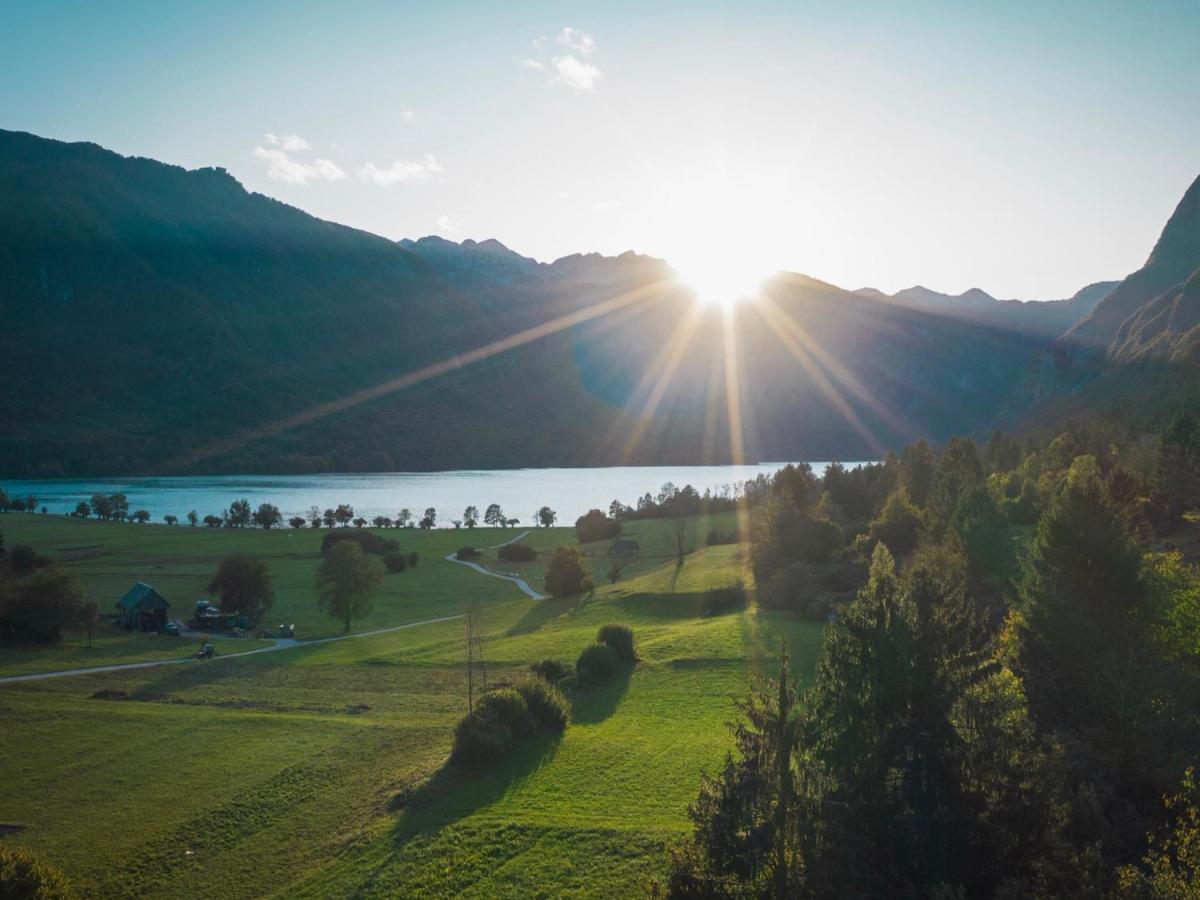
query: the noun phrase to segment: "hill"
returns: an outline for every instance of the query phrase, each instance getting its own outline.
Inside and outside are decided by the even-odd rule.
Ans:
[[[140,473],[369,471],[635,463],[703,463],[734,459],[865,458],[920,434],[934,439],[989,428],[1031,358],[1049,343],[1049,326],[1031,328],[856,294],[803,276],[781,275],[769,282],[766,303],[739,305],[727,322],[719,307],[700,307],[663,261],[633,254],[569,256],[548,265],[516,254],[496,241],[392,241],[320,219],[244,188],[223,169],[186,169],[12,131],[0,134],[0,305],[4,430],[0,437],[0,475],[46,476]],[[1059,304],[1021,304],[1036,313],[1084,302],[1081,298]]]

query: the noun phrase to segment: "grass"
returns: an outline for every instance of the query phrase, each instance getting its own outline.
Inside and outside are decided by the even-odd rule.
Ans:
[[[405,544],[423,555],[417,570],[390,577],[371,622],[377,627],[458,610],[460,599],[470,595],[478,608],[488,682],[514,677],[543,656],[572,661],[606,621],[627,622],[634,629],[641,661],[607,686],[576,697],[572,723],[560,737],[530,741],[495,766],[473,771],[444,766],[454,724],[464,711],[465,681],[461,621],[191,666],[134,670],[0,686],[0,710],[8,727],[0,735],[0,823],[25,827],[4,840],[24,842],[63,868],[88,895],[354,896],[623,896],[640,893],[647,879],[661,871],[663,844],[683,832],[701,771],[716,769],[732,742],[726,725],[755,670],[771,670],[781,639],[789,642],[797,673],[809,677],[822,629],[789,616],[751,609],[724,615],[705,615],[704,590],[746,578],[737,547],[719,546],[692,552],[681,569],[647,549],[667,542],[669,524],[646,521],[630,527],[644,553],[615,586],[602,583],[594,596],[530,602],[511,585],[439,558],[465,543],[463,532],[401,533]],[[177,559],[202,578],[232,546],[267,557],[279,583],[286,577],[296,590],[280,594],[278,610],[293,610],[300,632],[332,633],[337,627],[305,612],[320,534],[205,532],[201,529],[110,525],[12,516],[0,522],[9,540],[49,549],[103,541],[110,555],[75,563],[89,591],[105,590],[138,565],[173,574]],[[573,540],[571,529],[542,529],[527,538],[542,554],[527,573],[536,578],[553,547]],[[479,529],[473,542],[488,546],[513,535]]]

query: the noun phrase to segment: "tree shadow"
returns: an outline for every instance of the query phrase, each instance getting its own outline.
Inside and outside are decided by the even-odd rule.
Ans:
[[[178,693],[224,681],[244,681],[248,679],[257,680],[270,671],[295,664],[301,659],[322,649],[322,645],[302,645],[269,651],[246,657],[224,658],[218,656],[211,660],[182,663],[177,666],[164,667],[164,674],[143,684],[129,696],[131,700],[158,701],[170,699]]]
[[[607,719],[616,711],[628,688],[635,664],[622,664],[612,678],[605,684],[591,688],[577,690],[572,700],[572,721],[579,724],[597,724]]]
[[[392,830],[392,850],[372,870],[363,883],[359,893],[370,894],[379,877],[389,868],[411,840],[436,833],[500,800],[511,791],[519,789],[554,759],[563,735],[561,731],[543,730],[525,740],[509,754],[491,764],[467,766],[446,762],[427,780],[397,793],[390,802],[390,808],[401,812]]]
[[[544,625],[576,610],[587,602],[587,595],[577,595],[572,597],[562,598],[550,598],[534,602],[518,621],[505,632],[506,636],[514,636],[531,633],[539,629]]]

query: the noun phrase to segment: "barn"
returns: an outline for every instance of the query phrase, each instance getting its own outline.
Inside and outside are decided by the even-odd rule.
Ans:
[[[167,621],[167,613],[170,605],[154,588],[142,582],[137,582],[117,603],[120,625],[128,630],[147,631],[160,631]]]

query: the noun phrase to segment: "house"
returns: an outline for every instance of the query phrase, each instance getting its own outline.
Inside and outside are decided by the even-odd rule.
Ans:
[[[609,552],[609,556],[624,558],[636,557],[640,556],[640,546],[637,541],[625,539],[619,539],[614,542]]]
[[[118,601],[119,623],[128,630],[149,631],[158,631],[167,623],[167,612],[170,605],[153,587],[139,581]]]

